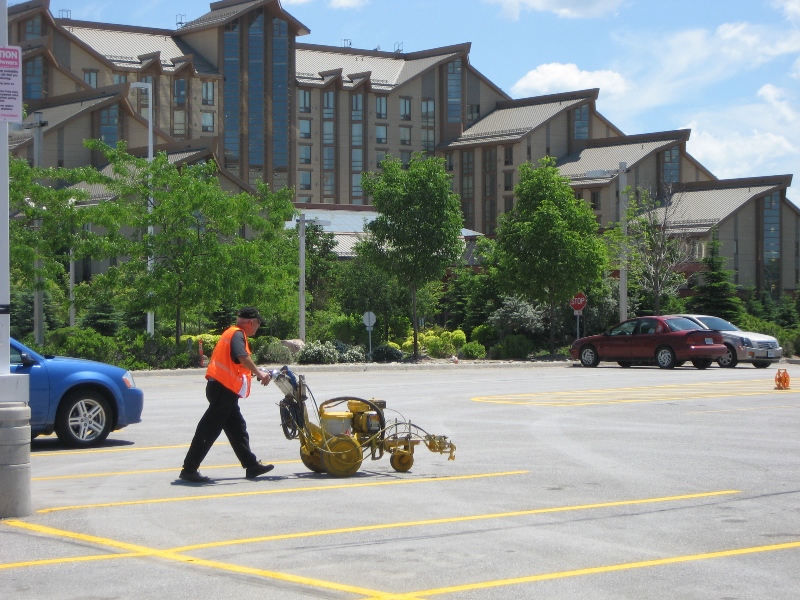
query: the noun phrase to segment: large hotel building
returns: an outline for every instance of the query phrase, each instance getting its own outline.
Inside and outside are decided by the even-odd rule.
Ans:
[[[620,220],[620,182],[660,193],[668,185],[679,205],[673,225],[694,239],[700,259],[712,227],[716,225],[737,284],[780,292],[794,291],[800,278],[800,211],[785,197],[791,174],[720,180],[686,151],[689,130],[626,135],[597,111],[598,88],[514,100],[469,63],[470,43],[413,52],[364,50],[299,43],[310,30],[284,10],[278,0],[228,0],[212,3],[207,13],[167,30],[71,20],[68,10],[53,16],[48,0],[35,0],[9,6],[9,43],[24,48],[24,99],[31,119],[45,120],[43,166],[102,166],[101,159],[82,145],[85,138],[100,138],[112,145],[124,138],[132,153],[144,154],[148,143],[148,110],[152,109],[156,150],[167,152],[176,164],[215,159],[225,188],[250,191],[258,180],[276,189],[290,185],[303,212],[362,216],[337,223],[353,223],[373,214],[360,184],[362,172],[375,171],[386,154],[408,161],[417,150],[444,158],[462,205],[465,229],[491,236],[500,214],[513,208],[518,165],[550,155],[556,158],[562,174],[569,178],[577,196],[590,203],[601,226]],[[33,160],[33,140],[29,129],[11,134],[11,153]]]

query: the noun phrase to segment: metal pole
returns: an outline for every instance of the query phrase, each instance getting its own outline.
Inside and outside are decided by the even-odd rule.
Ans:
[[[300,268],[299,291],[299,337],[304,343],[306,339],[305,306],[305,236],[306,224],[305,215],[301,214],[299,220],[299,264]]]
[[[619,307],[620,321],[625,321],[628,317],[628,305],[627,290],[628,286],[627,275],[627,221],[628,199],[625,189],[627,188],[627,165],[624,161],[619,164],[619,175],[618,182],[620,193],[620,219],[623,242],[619,280]]]
[[[0,375],[10,374],[10,248],[9,225],[9,175],[8,122],[2,121],[0,125]],[[8,40],[8,21],[7,0],[0,0],[0,42],[0,46],[6,47]]]

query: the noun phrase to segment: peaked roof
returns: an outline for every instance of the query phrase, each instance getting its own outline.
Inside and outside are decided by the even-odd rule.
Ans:
[[[469,52],[470,44],[463,44],[407,54],[304,44],[296,44],[296,76],[298,84],[323,87],[333,79],[340,78],[342,86],[349,89],[362,84],[364,79],[368,78],[372,89],[389,91],[413,79],[433,67]]]
[[[648,134],[589,140],[589,145],[558,160],[557,165],[562,175],[572,180],[572,184],[585,185],[603,185],[618,177],[619,163],[626,163],[628,168],[632,168],[648,156],[654,153],[687,142],[691,130],[672,131]]]
[[[464,131],[460,137],[453,141],[442,145],[449,148],[460,147],[490,143],[495,144],[517,140],[533,131],[557,115],[574,107],[598,99],[599,88],[574,92],[498,102],[497,108]]]
[[[178,35],[210,28],[216,28],[236,19],[242,14],[259,7],[271,5],[275,5],[279,15],[291,25],[296,35],[308,35],[311,31],[282,8],[278,0],[223,0],[223,1],[211,3],[209,12],[183,25],[178,31]]]

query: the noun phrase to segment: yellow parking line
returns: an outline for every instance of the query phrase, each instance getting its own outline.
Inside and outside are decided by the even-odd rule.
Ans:
[[[737,556],[758,553],[800,548],[800,541],[786,543],[729,550],[681,556],[581,569],[484,582],[431,589],[412,592],[415,597],[424,597],[485,589],[571,577],[598,574],[633,569],[666,565],[710,559]]]
[[[72,557],[52,559],[46,559],[14,563],[10,563],[0,564],[0,570],[18,568],[41,566],[70,563],[74,563],[125,558],[138,557],[144,556],[144,554],[138,552],[136,553],[128,553],[108,554],[89,556]]]
[[[136,556],[142,557],[147,556],[157,557],[178,562],[241,574],[253,575],[303,585],[369,596],[384,597],[380,591],[288,574],[247,567],[216,561],[206,560],[178,554],[168,550],[164,551],[114,540],[67,531],[39,525],[31,524],[16,520],[9,520],[2,522],[7,525],[46,535],[69,539],[73,539],[108,547],[126,550]]]
[[[32,478],[31,481],[45,481],[69,479],[79,479],[97,477],[105,477],[127,475],[152,474],[156,473],[173,472],[177,473],[180,469],[179,467],[171,467],[173,468],[114,472],[80,474]],[[209,470],[227,468],[242,468],[238,462],[234,464],[209,466],[202,466],[203,470]],[[285,461],[273,461],[273,464],[289,464],[302,462],[299,460],[289,460]]]
[[[191,545],[169,549],[172,552],[185,552],[194,550],[244,544],[350,533],[420,526],[456,523],[561,512],[586,510],[696,499],[742,493],[738,490],[724,490],[711,492],[632,500],[617,501],[601,503],[544,508],[507,512],[444,518],[415,521],[369,525],[335,529],[273,535]]]
[[[313,486],[296,488],[215,494],[207,494],[196,496],[174,497],[134,501],[127,501],[56,507],[38,510],[37,513],[50,513],[60,511],[97,508],[165,503],[202,500],[267,495],[300,492],[369,487],[461,480],[516,475],[530,473],[526,470],[518,471],[471,475],[396,480],[347,484]]]

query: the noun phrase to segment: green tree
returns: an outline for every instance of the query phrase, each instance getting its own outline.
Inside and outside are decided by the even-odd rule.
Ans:
[[[727,258],[720,254],[721,244],[719,240],[717,228],[713,227],[711,239],[707,246],[708,254],[702,260],[705,270],[700,274],[703,282],[695,287],[696,294],[688,301],[689,309],[697,313],[713,315],[737,323],[741,317],[744,307],[742,300],[738,297],[736,287],[732,280],[733,271],[725,269]]]
[[[278,304],[285,299],[286,279],[296,280],[296,246],[289,242],[283,225],[294,213],[289,189],[273,193],[261,184],[256,196],[244,193],[232,195],[222,190],[213,162],[179,166],[171,162],[165,153],[159,153],[152,162],[128,155],[122,142],[115,149],[94,139],[87,146],[102,153],[110,163],[114,173],[103,182],[115,199],[97,204],[87,215],[101,231],[91,242],[93,257],[126,258],[115,267],[131,305],[142,311],[153,310],[173,317],[175,342],[179,344],[183,311],[189,308],[209,314],[221,305],[264,304],[269,298]]]
[[[338,266],[338,256],[334,250],[336,243],[333,233],[324,231],[322,226],[310,222],[305,225],[306,237],[306,291],[309,302],[309,307],[312,311],[325,309],[330,299],[333,280],[335,279]],[[299,224],[296,229],[296,233],[299,233]]]
[[[623,235],[619,224],[607,232],[606,238],[610,243],[619,267],[624,259],[629,275],[629,292],[634,295],[638,290],[646,299],[651,299],[654,314],[661,314],[661,304],[665,299],[677,297],[677,291],[686,281],[685,268],[693,261],[690,241],[675,228],[683,208],[681,202],[681,194],[675,191],[673,184],[662,184],[663,193],[657,197],[647,190],[640,187],[636,196],[626,189],[629,200],[627,215],[627,235]]]
[[[519,183],[514,191],[518,200],[512,211],[503,215],[497,233],[495,252],[498,272],[505,288],[512,294],[519,295],[533,304],[547,305],[550,325],[549,348],[551,353],[555,353],[555,333],[556,309],[565,304],[579,291],[588,287],[601,278],[606,266],[606,249],[598,234],[598,224],[588,204],[576,199],[567,179],[561,176],[552,157],[544,157],[538,169],[529,163],[521,165],[519,171]]]
[[[414,343],[414,360],[419,358],[418,335],[419,327],[417,297],[420,289],[428,283],[442,279],[446,272],[460,257],[463,251],[463,243],[460,237],[463,222],[459,198],[450,190],[450,177],[445,170],[443,158],[427,158],[421,153],[415,153],[406,170],[400,160],[389,157],[381,162],[381,173],[365,173],[362,177],[362,186],[366,194],[372,196],[374,206],[380,215],[365,227],[368,235],[363,244],[363,252],[368,259],[384,271],[392,273],[410,290],[412,301],[412,320]]]

